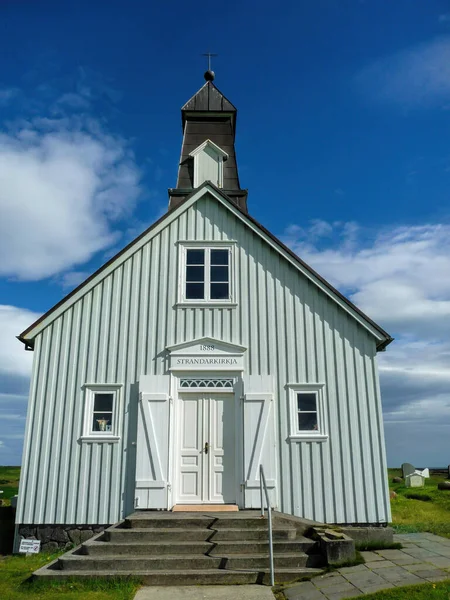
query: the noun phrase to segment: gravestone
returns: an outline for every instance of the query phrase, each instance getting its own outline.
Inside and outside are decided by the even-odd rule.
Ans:
[[[412,464],[408,463],[404,463],[401,465],[403,477],[404,479],[409,475],[413,474],[415,472],[415,468]]]
[[[406,487],[423,487],[425,479],[421,474],[413,472],[415,473],[410,474],[405,477],[405,483]]]
[[[429,469],[427,468],[425,468],[421,473],[424,478],[429,478],[430,476]]]

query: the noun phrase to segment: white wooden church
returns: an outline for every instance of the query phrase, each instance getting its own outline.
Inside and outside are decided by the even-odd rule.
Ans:
[[[16,522],[19,529],[30,525],[113,524],[138,509],[172,509],[175,505],[224,504],[248,509],[260,507],[259,466],[263,464],[274,507],[280,511],[326,523],[383,524],[390,520],[382,413],[376,355],[393,339],[273,235],[247,212],[247,191],[240,187],[235,151],[236,109],[214,84],[212,72],[205,73],[206,83],[181,109],[183,140],[176,188],[169,190],[168,212],[19,336],[34,358]]]

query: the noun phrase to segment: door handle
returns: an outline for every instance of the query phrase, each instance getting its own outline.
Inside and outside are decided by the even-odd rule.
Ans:
[[[209,450],[209,444],[210,443],[206,442],[204,448],[205,455],[206,454],[208,454]]]

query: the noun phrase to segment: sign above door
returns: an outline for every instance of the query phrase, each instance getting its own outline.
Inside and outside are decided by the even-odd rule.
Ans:
[[[244,371],[244,353],[247,349],[246,347],[228,343],[214,338],[205,337],[205,338],[198,339],[167,347],[169,354],[169,369],[173,371],[187,371],[191,370],[202,371]]]

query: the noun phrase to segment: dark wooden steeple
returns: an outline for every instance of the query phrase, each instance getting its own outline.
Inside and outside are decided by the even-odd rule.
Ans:
[[[206,82],[203,86],[181,109],[183,136],[182,148],[176,188],[169,189],[169,210],[177,206],[195,189],[194,164],[194,159],[191,153],[208,140],[217,146],[227,155],[223,163],[223,182],[221,187],[224,193],[243,210],[247,212],[247,190],[241,189],[239,181],[235,150],[235,135],[237,110],[232,104],[217,88],[213,83],[214,75],[213,71],[206,71],[205,76]]]

